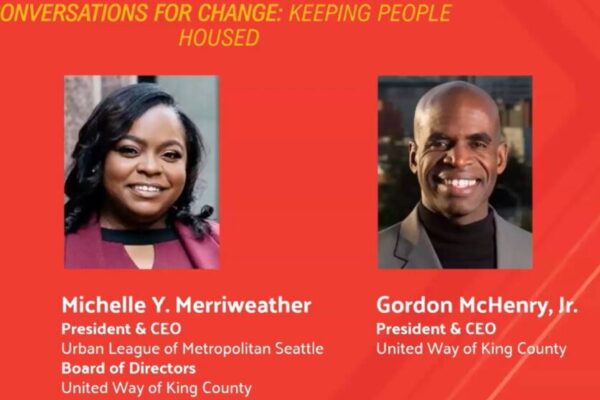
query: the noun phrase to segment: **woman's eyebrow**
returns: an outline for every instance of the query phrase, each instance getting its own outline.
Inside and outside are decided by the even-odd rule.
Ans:
[[[146,144],[146,141],[138,137],[131,135],[126,135],[122,137],[121,140],[130,140],[142,145]]]
[[[186,148],[185,147],[180,141],[173,139],[161,143],[159,147],[162,148],[168,147],[174,145],[179,147],[182,149]],[[126,135],[120,140],[130,140],[135,142],[141,145],[146,145],[147,143],[145,140],[133,135]]]
[[[164,148],[175,145],[176,146],[180,147],[183,150],[185,148],[183,144],[180,141],[172,139],[173,140],[168,140],[162,143],[161,142],[160,148]]]

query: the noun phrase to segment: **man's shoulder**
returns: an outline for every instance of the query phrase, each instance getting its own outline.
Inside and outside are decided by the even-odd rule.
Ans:
[[[386,228],[378,232],[378,237],[380,245],[383,241],[388,241],[392,239],[396,240],[399,230],[401,226],[402,222],[399,222]]]
[[[385,268],[395,266],[400,262],[395,256],[395,250],[398,243],[400,232],[401,222],[400,222],[381,230],[378,234],[378,264],[380,268]]]
[[[520,240],[531,241],[531,232],[527,231],[503,218],[500,215],[496,214],[496,220],[497,228],[496,226],[497,231],[502,231],[506,233],[511,235],[515,240]]]
[[[419,224],[415,207],[404,220],[388,227],[382,230],[378,233],[378,263],[380,268],[406,268],[410,256],[415,248],[425,249],[426,254],[428,239],[422,237],[420,224]],[[424,263],[428,264],[435,261],[425,257]],[[414,259],[419,260],[418,256]]]
[[[532,237],[531,233],[515,225],[496,214],[496,232],[497,238],[498,268],[521,269],[530,269],[532,266]]]
[[[392,253],[400,248],[404,247],[405,242],[408,244],[415,244],[418,239],[418,231],[420,227],[415,209],[403,220],[383,229],[378,232],[378,238],[379,252],[386,251],[391,251]]]

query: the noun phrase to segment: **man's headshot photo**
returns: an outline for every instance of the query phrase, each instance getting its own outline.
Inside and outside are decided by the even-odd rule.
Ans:
[[[457,79],[426,77],[421,80],[399,80],[380,78],[379,121],[379,191],[380,231],[378,237],[378,262],[381,269],[423,269],[524,269],[531,268],[531,187],[531,81],[529,77],[478,77]],[[402,125],[407,116],[401,111],[411,100],[399,98],[408,93],[417,98],[410,134]],[[511,164],[511,168],[507,182],[500,185],[499,180]],[[402,216],[394,213],[393,208],[405,208]],[[410,191],[408,185],[418,186]],[[405,155],[395,156],[400,151]]]

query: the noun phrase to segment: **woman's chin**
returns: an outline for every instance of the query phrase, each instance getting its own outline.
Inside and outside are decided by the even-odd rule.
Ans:
[[[149,212],[148,210],[136,210],[136,212],[132,212],[128,213],[127,217],[121,219],[120,224],[127,229],[151,229],[162,228],[166,226],[166,213]]]
[[[142,217],[136,219],[136,220],[132,221],[132,225],[134,225],[139,229],[155,229],[162,228],[166,227],[166,218],[163,216],[149,216],[144,218]]]

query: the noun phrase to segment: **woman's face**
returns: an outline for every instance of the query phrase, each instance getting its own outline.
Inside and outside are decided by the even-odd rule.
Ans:
[[[175,110],[169,106],[159,105],[148,110],[134,122],[130,130],[108,153],[104,165],[103,184],[106,194],[101,213],[101,226],[117,229],[155,228],[165,227],[166,213],[182,193],[186,179],[186,164],[187,156],[185,142],[185,131]]]

